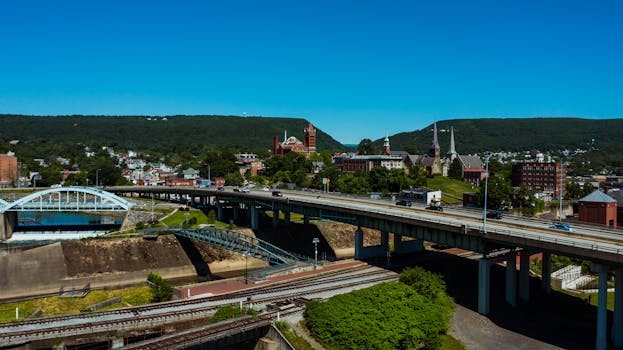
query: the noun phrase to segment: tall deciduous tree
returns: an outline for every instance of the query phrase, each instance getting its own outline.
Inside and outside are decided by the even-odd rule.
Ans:
[[[365,138],[360,141],[360,142],[357,147],[357,150],[358,154],[363,155],[369,155],[376,154],[376,152],[375,148],[371,139]]]

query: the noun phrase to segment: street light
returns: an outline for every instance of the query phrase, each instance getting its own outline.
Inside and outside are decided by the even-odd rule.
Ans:
[[[188,226],[188,221],[189,213],[187,210],[184,214],[185,218],[185,226]]]
[[[489,175],[488,168],[489,160],[490,156],[489,156],[485,158],[486,169],[485,167],[485,186],[484,201],[483,222],[483,233],[486,234],[486,228],[487,208],[487,201],[488,183],[488,179]]]
[[[315,261],[315,268],[317,265],[317,252],[318,254],[317,247],[318,242],[319,244],[319,240],[316,236],[315,238],[313,238],[312,242],[314,245]]]
[[[243,254],[245,257],[245,284],[248,284],[248,257],[250,254],[250,252],[248,250],[243,253]]]
[[[563,162],[561,157],[560,164],[560,176],[559,203],[559,221],[562,222],[563,216],[563,183]]]

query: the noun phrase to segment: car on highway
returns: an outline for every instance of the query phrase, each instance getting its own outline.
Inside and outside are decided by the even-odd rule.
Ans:
[[[488,211],[486,215],[487,218],[497,219],[501,219],[503,216],[501,211],[497,210],[495,211]]]
[[[216,188],[218,189],[216,190],[221,191],[225,191],[225,188],[222,186],[220,186]]]
[[[268,186],[264,186],[262,189],[262,191],[268,192],[269,190],[270,192],[270,188]]]
[[[282,195],[281,191],[273,191],[272,194],[273,197],[283,197],[283,193]]]
[[[396,202],[396,205],[410,207],[412,206],[412,202],[409,200],[400,200]]]
[[[554,229],[563,230],[569,232],[574,232],[574,229],[568,225],[564,223],[558,223],[554,225],[549,227],[550,228]]]
[[[425,209],[429,210],[433,210],[443,212],[443,207],[439,205],[430,205],[425,208]]]
[[[250,192],[249,188],[245,187],[241,187],[240,189],[239,187],[239,192],[244,193],[248,193]]]

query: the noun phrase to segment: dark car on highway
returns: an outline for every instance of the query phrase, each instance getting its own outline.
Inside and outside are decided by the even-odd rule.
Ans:
[[[273,191],[272,194],[272,196],[277,197],[283,197],[283,193],[282,195],[281,191]]]
[[[497,219],[501,219],[502,217],[503,216],[501,211],[488,211],[486,215],[487,218]]]
[[[396,202],[396,205],[410,207],[412,206],[412,202],[408,200],[400,200]]]
[[[433,210],[443,212],[443,207],[442,207],[438,205],[430,205],[425,208],[425,209],[429,210]]]

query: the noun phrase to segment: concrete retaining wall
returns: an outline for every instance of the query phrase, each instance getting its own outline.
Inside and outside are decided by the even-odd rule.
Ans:
[[[61,244],[56,243],[24,251],[18,251],[6,256],[0,256],[0,298],[5,298],[12,297],[16,294],[23,295],[40,293],[44,293],[53,290],[59,291],[60,286],[59,282],[67,277],[67,272]]]

